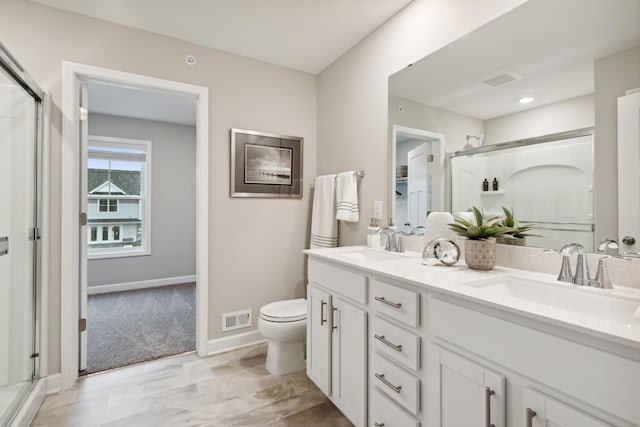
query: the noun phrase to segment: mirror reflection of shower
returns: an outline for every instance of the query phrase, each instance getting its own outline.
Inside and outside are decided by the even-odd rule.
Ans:
[[[475,148],[484,146],[486,139],[486,134],[482,131],[479,136],[471,135],[467,135],[466,138],[466,143],[464,147],[463,146],[463,150],[466,150]],[[478,146],[476,147],[472,144],[470,142],[471,139],[476,139],[478,144]]]

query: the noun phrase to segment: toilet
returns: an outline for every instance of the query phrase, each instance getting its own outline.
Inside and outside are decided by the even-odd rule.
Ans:
[[[261,307],[258,327],[260,332],[268,341],[266,368],[270,374],[282,375],[306,369],[304,354],[304,347],[306,335],[307,303],[305,299],[286,300],[274,302]]]

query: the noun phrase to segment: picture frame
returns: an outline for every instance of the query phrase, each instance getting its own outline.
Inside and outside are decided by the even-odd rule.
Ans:
[[[230,196],[234,198],[302,198],[303,137],[299,137],[232,128],[230,132],[231,141]]]

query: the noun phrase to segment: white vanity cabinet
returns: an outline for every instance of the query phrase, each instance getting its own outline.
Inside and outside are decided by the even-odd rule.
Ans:
[[[436,368],[432,370],[433,376],[431,380],[435,388],[433,410],[434,414],[430,414],[432,422],[439,426],[446,427],[473,426],[484,426],[505,427],[506,394],[505,377],[481,365],[436,345],[430,352],[431,362]]]
[[[389,427],[596,427],[604,426],[640,427],[640,354],[637,343],[584,326],[570,324],[536,313],[532,314],[507,305],[484,301],[476,290],[472,295],[449,284],[453,281],[478,277],[480,273],[457,269],[439,270],[431,276],[421,263],[410,260],[372,264],[361,261],[353,267],[341,258],[337,262],[329,256],[310,256],[308,264],[308,302],[309,306],[307,364],[308,375],[356,426]]]
[[[524,398],[523,402],[525,407],[522,412],[525,427],[572,427],[576,426],[585,427],[610,427],[611,425],[596,419],[587,414],[543,394],[527,388],[524,392]]]
[[[420,425],[419,421],[422,415],[422,393],[423,384],[421,367],[422,343],[422,328],[420,314],[421,294],[416,290],[373,276],[371,282],[371,297],[370,301],[371,321],[369,340],[371,350],[369,375],[370,395],[385,406],[394,408],[394,420],[387,420],[388,416],[380,408],[370,407],[370,425],[399,426],[409,426]]]
[[[365,309],[367,280],[364,274],[313,260],[309,260],[309,282],[307,296],[308,311],[307,342],[307,374],[355,426],[366,426],[367,327],[367,313]]]
[[[536,427],[551,426],[603,426],[610,425],[630,427],[640,425],[640,412],[637,391],[640,380],[640,362],[621,355],[609,350],[613,345],[597,341],[561,328],[555,328],[515,317],[509,320],[510,315],[482,307],[468,307],[466,301],[442,300],[437,296],[429,299],[428,308],[431,343],[427,357],[428,361],[430,424],[435,426],[472,425],[446,422],[448,407],[447,401],[469,404],[482,418],[482,408],[490,404],[491,423],[476,424],[481,425]],[[489,397],[487,387],[496,392]],[[456,408],[452,407],[450,412],[456,416]],[[468,409],[457,407],[464,413]],[[606,349],[596,348],[605,344]],[[455,354],[464,352],[464,357]]]

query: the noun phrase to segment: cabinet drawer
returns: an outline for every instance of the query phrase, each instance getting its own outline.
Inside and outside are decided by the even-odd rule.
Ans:
[[[370,427],[378,427],[382,426],[387,427],[419,427],[420,423],[395,405],[386,398],[378,391],[374,389],[370,401]]]
[[[332,293],[344,296],[362,304],[366,304],[366,284],[367,280],[364,274],[360,274],[343,268],[327,264],[310,258],[308,262],[308,282],[317,284],[329,289]]]
[[[376,280],[372,280],[372,305],[375,310],[404,323],[415,328],[419,325],[419,294],[399,287]]]
[[[376,388],[389,397],[417,416],[420,406],[420,380],[408,372],[398,367],[378,354],[372,353],[371,360],[370,381]]]
[[[415,371],[419,370],[420,364],[420,336],[405,330],[386,321],[374,315],[372,322],[370,340],[374,348],[400,363]]]

